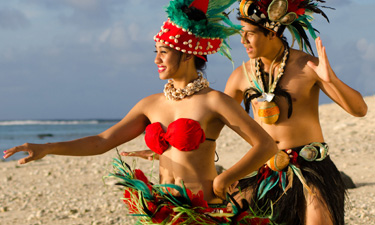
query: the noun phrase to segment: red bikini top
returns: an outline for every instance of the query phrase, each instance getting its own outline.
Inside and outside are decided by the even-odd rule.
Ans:
[[[168,149],[169,145],[173,146],[181,151],[191,151],[199,148],[199,145],[206,140],[214,141],[216,140],[205,138],[205,134],[203,130],[198,122],[191,119],[181,118],[169,124],[166,133],[162,128],[161,123],[157,122],[150,124],[146,127],[145,134],[145,140],[146,144],[150,149],[156,153],[161,155],[164,151]]]

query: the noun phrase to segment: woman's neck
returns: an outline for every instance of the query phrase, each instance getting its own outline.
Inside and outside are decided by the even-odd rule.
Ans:
[[[189,74],[189,75],[187,74],[184,76],[177,78],[173,78],[175,88],[179,89],[184,88],[190,83],[198,78],[198,74],[196,71],[195,74]]]
[[[194,65],[193,64],[189,65],[189,63],[187,63],[184,65],[180,64],[180,67],[176,75],[172,78],[174,82],[174,87],[177,88],[184,88],[191,82],[198,78],[198,73]]]

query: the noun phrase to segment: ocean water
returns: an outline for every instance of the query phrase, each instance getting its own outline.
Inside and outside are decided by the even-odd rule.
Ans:
[[[40,143],[53,142],[66,141],[97,134],[103,132],[120,120],[13,120],[11,121],[0,121],[0,144],[1,156],[3,155],[3,151],[12,147],[24,144],[25,143]],[[16,153],[15,155],[5,161],[16,160],[25,156],[24,153]]]

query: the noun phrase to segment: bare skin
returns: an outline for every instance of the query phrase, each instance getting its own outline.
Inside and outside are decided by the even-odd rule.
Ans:
[[[291,118],[287,118],[288,105],[286,99],[282,97],[276,98],[276,102],[280,109],[280,116],[277,122],[272,125],[266,124],[261,122],[257,114],[259,105],[256,99],[251,102],[255,120],[269,133],[277,145],[279,149],[286,149],[301,146],[313,142],[324,142],[323,136],[319,120],[318,108],[319,92],[321,90],[351,115],[359,117],[365,116],[367,112],[367,106],[360,93],[351,88],[345,84],[336,76],[329,63],[325,48],[322,44],[321,38],[317,38],[316,43],[318,58],[317,58],[298,50],[290,49],[290,53],[285,72],[279,83],[282,88],[288,91],[292,98],[293,104],[293,112]],[[241,41],[251,59],[255,59],[260,57],[264,65],[263,69],[267,72],[273,70],[276,75],[281,61],[281,56],[279,56],[275,68],[270,68],[271,63],[283,47],[282,41],[275,34],[271,33],[266,36],[255,26],[245,22],[241,21],[241,23],[244,27],[243,37]],[[332,224],[330,216],[327,212],[325,204],[318,200],[319,192],[314,196],[310,196],[307,206],[306,221],[306,225],[315,224]],[[231,75],[227,82],[225,93],[234,98],[238,103],[242,102],[244,92],[250,85],[243,72],[242,64]],[[247,71],[250,71],[250,63],[253,63],[252,68],[255,68],[254,60],[250,60],[245,63]]]
[[[203,191],[205,200],[209,203],[221,203],[231,185],[266,162],[269,158],[277,152],[277,148],[272,139],[251,117],[247,115],[237,102],[223,93],[210,88],[206,88],[197,93],[180,101],[167,100],[163,93],[151,95],[138,102],[120,122],[102,133],[97,135],[67,142],[63,142],[40,145],[29,143],[6,150],[4,158],[8,158],[16,152],[23,151],[28,152],[29,156],[18,161],[23,164],[43,157],[48,154],[81,156],[101,154],[135,138],[144,132],[147,125],[159,121],[165,131],[170,123],[180,118],[188,118],[199,122],[207,138],[217,139],[222,128],[226,125],[235,131],[249,143],[249,150],[240,161],[218,176],[214,164],[216,143],[207,140],[195,150],[187,152],[183,152],[171,146],[160,156],[160,183],[170,183],[180,185],[183,180],[185,185],[194,192]],[[156,43],[156,51],[155,64],[159,67],[159,79],[173,79],[176,88],[182,88],[198,77],[194,62],[194,56],[180,53],[161,43]]]

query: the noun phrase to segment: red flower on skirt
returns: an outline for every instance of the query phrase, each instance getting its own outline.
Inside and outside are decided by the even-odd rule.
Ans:
[[[137,196],[138,194],[138,192],[134,190],[132,191],[125,189],[124,194],[124,202],[128,207],[130,215],[131,214],[137,214],[138,212],[137,201],[135,199],[137,198],[131,197],[135,195]]]
[[[270,220],[267,218],[261,218],[257,217],[249,218],[243,218],[250,214],[246,211],[244,212],[243,212],[236,217],[235,221],[239,223],[236,224],[243,224],[260,225],[266,225],[270,224]]]
[[[134,170],[135,178],[142,181],[146,184],[150,183],[149,182],[147,178],[144,174],[142,170],[138,169],[136,169]]]
[[[203,191],[201,189],[197,194],[193,194],[190,189],[186,189],[187,191],[188,196],[191,201],[192,205],[192,207],[201,207],[208,208],[208,203],[204,199]]]
[[[266,225],[270,224],[270,220],[267,218],[250,218],[252,219],[248,219],[245,221],[250,222],[251,225]]]
[[[158,209],[157,205],[152,202],[148,202],[148,209],[154,214],[151,219],[153,223],[162,223],[165,219],[173,214],[173,209],[172,211],[171,207],[165,206],[163,206]]]

